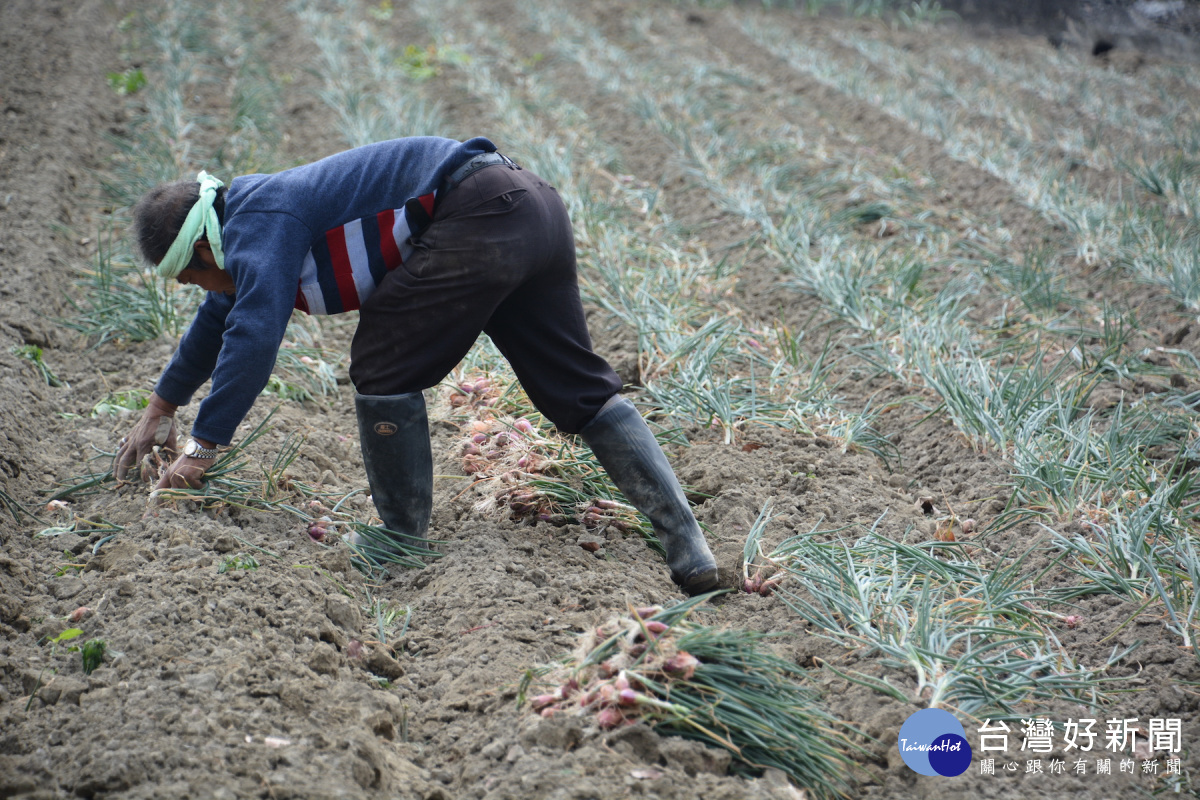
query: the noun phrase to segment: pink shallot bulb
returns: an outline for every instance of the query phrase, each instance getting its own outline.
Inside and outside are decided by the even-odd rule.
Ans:
[[[602,730],[611,730],[621,725],[624,721],[624,717],[619,710],[613,707],[607,707],[600,710],[596,715],[597,723]]]
[[[692,677],[697,667],[700,663],[698,659],[685,651],[679,651],[673,656],[665,661],[663,665],[663,671],[674,677],[686,680]]]
[[[544,694],[533,697],[531,701],[531,706],[534,711],[539,711],[557,702],[562,698],[552,694]]]

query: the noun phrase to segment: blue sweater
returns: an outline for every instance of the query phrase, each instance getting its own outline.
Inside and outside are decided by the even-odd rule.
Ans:
[[[213,388],[201,403],[191,434],[222,445],[231,443],[236,430],[267,383],[293,309],[314,313],[336,313],[357,309],[384,276],[413,250],[408,238],[415,225],[404,207],[413,198],[431,213],[434,193],[444,176],[473,156],[497,149],[488,139],[478,137],[465,142],[433,137],[415,137],[367,145],[276,174],[235,177],[226,194],[223,228],[225,268],[235,283],[234,296],[209,292],[155,388],[158,395],[170,403],[183,406],[210,376]]]

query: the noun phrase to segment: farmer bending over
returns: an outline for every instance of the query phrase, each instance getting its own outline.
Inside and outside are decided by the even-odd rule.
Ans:
[[[580,434],[627,498],[648,517],[666,550],[672,579],[691,594],[711,589],[717,582],[717,566],[665,456],[633,404],[619,396],[620,378],[592,349],[577,286],[575,248],[567,210],[554,188],[501,154],[489,140],[418,137],[371,144],[272,175],[236,177],[228,187],[202,171],[196,180],[163,184],[147,194],[133,212],[139,249],[161,275],[209,292],[158,382],[138,426],[120,444],[115,463],[118,480],[159,446],[175,455],[174,413],[211,377],[211,392],[200,404],[189,440],[158,480],[157,488],[196,487],[266,385],[294,307],[312,315],[360,311],[350,364],[364,462],[376,509],[394,540],[425,546],[432,505],[432,459],[423,390],[439,383],[466,354],[482,330],[506,357],[535,406],[562,431]]]

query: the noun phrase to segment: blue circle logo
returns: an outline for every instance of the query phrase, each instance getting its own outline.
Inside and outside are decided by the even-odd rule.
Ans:
[[[898,737],[898,748],[904,762],[910,769],[922,775],[952,777],[960,775],[970,767],[972,751],[966,739],[963,726],[953,715],[943,709],[924,709],[911,714],[901,727]]]

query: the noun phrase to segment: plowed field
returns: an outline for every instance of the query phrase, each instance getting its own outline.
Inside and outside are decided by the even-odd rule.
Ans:
[[[152,498],[142,483],[118,485],[105,472],[188,321],[200,289],[141,282],[125,230],[130,202],[160,179],[275,171],[374,140],[408,135],[483,136],[557,186],[571,209],[592,336],[666,446],[721,567],[723,589],[693,616],[709,627],[772,633],[760,646],[789,663],[841,728],[855,770],[838,769],[862,798],[991,798],[1192,795],[1200,766],[1197,557],[1200,375],[1200,69],[1147,54],[1052,47],[1045,37],[973,30],[957,22],[730,4],[505,0],[249,3],[7,0],[0,9],[0,798],[793,798],[816,792],[701,739],[677,737],[644,722],[603,731],[589,712],[533,713],[541,673],[611,616],[684,599],[628,514],[619,520],[535,492],[535,514],[504,484],[464,470],[463,445],[476,423],[526,416],[554,439],[485,341],[444,385],[428,391],[436,477],[432,532],[442,556],[421,568],[363,572],[335,531],[321,543],[307,534],[313,517],[372,521],[346,364],[354,315],[294,321],[273,381],[245,424],[244,466],[200,496]],[[975,756],[960,777],[922,776],[904,764],[896,740],[909,714],[942,707],[960,719]],[[508,391],[495,405],[464,400],[464,382]],[[101,665],[86,673],[79,645],[101,640]],[[1004,748],[979,733],[984,725],[1009,727]],[[775,589],[744,592],[756,575]]]

